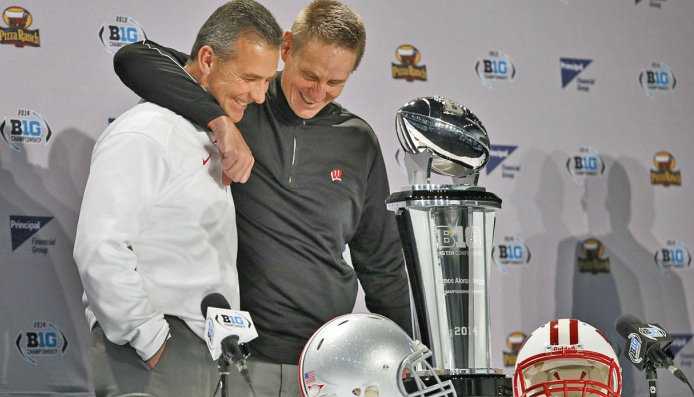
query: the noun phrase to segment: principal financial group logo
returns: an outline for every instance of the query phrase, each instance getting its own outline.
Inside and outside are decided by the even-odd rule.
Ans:
[[[490,51],[486,57],[482,58],[478,58],[475,67],[476,74],[484,86],[490,89],[492,88],[492,81],[501,82],[512,82],[516,74],[516,70],[513,62],[509,56],[500,51]]]
[[[676,162],[674,157],[668,152],[664,151],[660,151],[654,156],[653,161],[656,169],[650,171],[651,185],[661,185],[668,187],[672,185],[679,186],[681,185],[681,175],[680,171],[676,171],[675,168]]]
[[[28,109],[19,109],[15,117],[6,117],[0,123],[0,134],[9,147],[17,151],[21,151],[19,145],[22,144],[39,144],[48,142],[52,134],[50,127],[44,118],[38,112]]]
[[[397,60],[401,63],[392,63],[392,75],[394,79],[402,79],[411,82],[416,80],[423,81],[427,80],[426,65],[418,66],[418,64],[421,59],[421,53],[413,45],[402,45],[397,48],[395,53]]]
[[[103,24],[99,31],[99,37],[106,50],[111,54],[115,54],[119,49],[128,44],[140,41],[146,39],[146,35],[144,30],[138,22],[127,16],[116,16],[114,22]]]
[[[660,93],[673,92],[676,85],[676,79],[674,74],[670,68],[665,63],[659,62],[652,62],[651,66],[642,70],[639,75],[639,83],[646,94],[651,98],[655,98],[655,94],[656,92]]]
[[[20,331],[15,341],[16,348],[23,359],[34,365],[38,364],[37,357],[62,356],[68,348],[68,341],[61,329],[56,325],[50,322],[40,321],[36,321],[30,329],[26,331]]]
[[[21,7],[16,6],[12,6],[5,9],[2,14],[3,22],[9,27],[5,28],[0,28],[0,44],[9,44],[18,47],[23,47],[27,46],[34,47],[40,47],[39,29],[33,30],[26,29],[32,24],[33,20],[31,13],[27,10]]]
[[[502,164],[519,146],[505,145],[490,145],[489,160],[485,168],[487,176],[500,165],[502,165],[502,178],[514,178],[515,174],[520,171],[520,165],[510,165]]]
[[[562,88],[564,88],[568,85],[575,79],[577,82],[577,90],[588,92],[591,86],[595,85],[595,79],[593,78],[578,77],[592,62],[593,60],[572,58],[560,58],[560,68],[561,72]]]
[[[31,238],[32,244],[32,253],[46,255],[48,251],[48,246],[55,246],[55,238],[42,239],[33,236],[54,218],[53,217],[37,216],[30,216],[10,215],[10,230],[12,249],[13,252],[24,243]]]

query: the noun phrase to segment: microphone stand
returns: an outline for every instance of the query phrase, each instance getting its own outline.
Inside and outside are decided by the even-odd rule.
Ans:
[[[657,377],[656,366],[652,363],[648,363],[645,368],[646,376],[648,382],[649,392],[649,397],[657,397],[657,389],[656,385]]]
[[[218,368],[220,376],[220,381],[221,397],[228,397],[228,385],[229,367],[231,362],[226,354],[222,354],[218,360]]]

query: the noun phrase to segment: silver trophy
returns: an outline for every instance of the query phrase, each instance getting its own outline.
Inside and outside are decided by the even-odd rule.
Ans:
[[[395,212],[405,255],[414,303],[415,336],[432,350],[432,366],[438,375],[452,380],[459,396],[496,396],[511,395],[510,383],[501,370],[492,367],[489,291],[491,256],[495,211],[501,207],[501,199],[478,185],[479,170],[488,163],[490,147],[487,132],[478,118],[465,107],[449,99],[436,96],[414,99],[399,109],[396,118],[396,128],[399,141],[406,153],[405,159],[410,185],[390,195],[386,201],[388,209]],[[452,177],[453,185],[431,184],[431,172]]]

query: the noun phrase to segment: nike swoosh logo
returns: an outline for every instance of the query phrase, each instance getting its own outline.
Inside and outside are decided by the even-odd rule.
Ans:
[[[204,159],[202,160],[203,166],[206,165],[209,160],[210,160],[211,156],[212,155],[208,155],[207,159]]]

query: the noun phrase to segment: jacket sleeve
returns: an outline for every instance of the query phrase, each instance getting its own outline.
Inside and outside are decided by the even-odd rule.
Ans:
[[[137,133],[126,133],[98,142],[94,150],[92,162],[78,221],[73,254],[90,307],[109,340],[118,345],[129,343],[143,360],[151,358],[167,338],[169,327],[162,312],[151,305],[143,280],[137,270],[138,264],[137,257],[130,247],[147,222],[145,215],[149,206],[153,205],[164,183],[171,178],[172,172],[160,148],[149,138]]]
[[[144,99],[169,109],[179,114],[201,126],[207,127],[210,121],[225,114],[213,96],[193,79],[183,67],[188,60],[189,56],[176,50],[162,46],[150,40],[145,40],[122,47],[114,56],[114,70],[124,84],[138,95]]]
[[[409,286],[401,243],[394,214],[386,208],[385,200],[389,194],[389,185],[382,153],[376,140],[376,156],[368,176],[366,196],[360,223],[354,238],[349,243],[351,259],[365,293],[365,302],[368,309],[372,312],[383,315],[394,321],[412,337],[412,318],[410,306]]]

